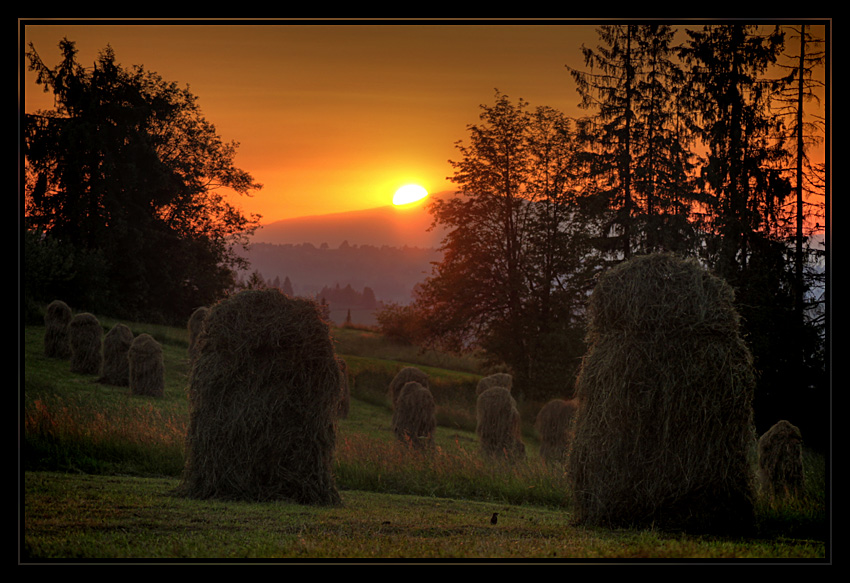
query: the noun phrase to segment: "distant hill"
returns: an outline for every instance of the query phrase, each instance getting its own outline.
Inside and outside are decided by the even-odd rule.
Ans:
[[[255,242],[279,244],[293,244],[310,243],[318,247],[325,243],[331,248],[337,248],[345,241],[350,245],[371,245],[376,246],[434,248],[439,246],[443,237],[443,229],[428,230],[433,219],[425,208],[433,195],[420,202],[400,207],[390,205],[363,210],[302,217],[275,221],[258,229],[253,238]]]

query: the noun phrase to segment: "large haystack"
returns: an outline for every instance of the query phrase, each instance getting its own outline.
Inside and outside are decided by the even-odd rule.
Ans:
[[[332,464],[336,441],[335,418],[340,399],[340,368],[335,356],[327,322],[322,319],[318,305],[310,300],[288,297],[277,289],[243,291],[210,307],[190,375],[189,397],[191,410],[187,441],[187,459],[179,490],[185,496],[203,499],[288,500],[304,504],[337,504],[341,502],[332,477]]]
[[[343,419],[347,418],[350,408],[350,384],[348,374],[347,364],[343,358],[337,356],[337,362],[340,369],[341,381],[339,406],[338,404],[337,415],[338,419]]]
[[[436,406],[434,398],[429,389],[414,380],[405,384],[399,392],[392,418],[392,428],[394,433],[399,440],[417,449],[427,449],[433,447],[436,427]]]
[[[512,375],[505,373],[494,373],[479,380],[476,389],[476,395],[480,395],[484,391],[490,388],[497,387],[502,387],[510,391],[512,387]]]
[[[162,347],[150,334],[142,333],[134,339],[128,352],[129,370],[129,387],[132,394],[143,396],[161,397],[164,393],[165,379],[165,371]]]
[[[103,337],[103,359],[101,371],[100,382],[116,386],[129,386],[129,351],[134,339],[133,333],[126,325],[118,323]]]
[[[780,420],[759,438],[758,447],[758,460],[760,484],[766,494],[778,496],[797,495],[802,493],[804,485],[802,438],[800,429],[786,420]]]
[[[83,374],[99,374],[102,362],[102,344],[103,330],[95,315],[88,313],[80,313],[73,317],[69,325],[69,340],[71,349],[70,364],[71,372]]]
[[[202,306],[193,311],[187,323],[188,339],[188,354],[190,361],[194,358],[198,336],[199,336],[203,328],[204,322],[209,311],[209,308]]]
[[[399,393],[406,383],[411,382],[416,382],[426,388],[429,388],[429,377],[425,372],[415,367],[403,367],[396,375],[390,383],[389,388],[389,396],[393,407],[395,407]]]
[[[749,454],[754,448],[753,399],[754,374],[750,352],[739,334],[732,290],[724,281],[706,272],[695,260],[683,260],[665,253],[634,258],[608,271],[599,280],[589,302],[588,350],[577,383],[578,407],[574,440],[569,462],[576,520],[580,523],[614,526],[644,526],[709,531],[749,528],[753,518],[753,495]]]
[[[536,419],[535,427],[540,437],[540,454],[545,464],[553,466],[562,465],[566,462],[572,432],[572,423],[576,409],[576,404],[575,400],[552,399],[541,408]]]
[[[55,300],[47,306],[45,317],[45,332],[44,343],[45,355],[50,358],[68,359],[71,354],[71,348],[69,338],[69,328],[72,317],[72,312],[68,305],[60,300]]]
[[[521,418],[514,399],[505,387],[494,387],[484,391],[478,396],[476,408],[477,420],[476,432],[479,440],[480,450],[486,458],[503,461],[517,461],[525,459],[525,449],[521,434]]]

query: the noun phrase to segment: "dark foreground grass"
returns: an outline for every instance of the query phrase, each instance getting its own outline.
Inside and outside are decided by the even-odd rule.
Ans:
[[[108,560],[185,561],[223,560],[261,562],[283,561],[317,563],[336,561],[388,562],[431,561],[495,562],[503,560],[543,562],[654,561],[766,559],[772,561],[817,562],[825,556],[825,542],[806,539],[728,539],[667,534],[650,530],[637,531],[578,528],[569,525],[569,513],[559,509],[468,500],[359,491],[342,491],[342,507],[313,507],[281,502],[263,503],[200,501],[183,499],[171,495],[177,481],[170,478],[144,478],[41,472],[28,472],[25,477],[25,526],[21,562],[83,562]],[[498,512],[496,524],[490,524],[493,514]]]
[[[340,422],[334,472],[344,505],[322,509],[285,503],[232,503],[186,500],[173,495],[184,463],[183,442],[188,421],[186,390],[186,334],[174,329],[155,330],[163,345],[167,384],[163,398],[135,397],[127,389],[103,385],[92,375],[70,374],[67,362],[43,357],[43,326],[25,328],[21,447],[22,487],[19,559],[22,563],[53,561],[251,559],[319,562],[332,559],[373,560],[409,559],[483,561],[504,560],[748,560],[823,562],[829,561],[829,521],[824,456],[807,454],[807,493],[792,501],[760,500],[758,533],[750,538],[712,538],[652,531],[573,528],[566,475],[540,465],[534,433],[526,426],[527,463],[503,469],[481,462],[473,422],[475,373],[427,367],[438,404],[437,448],[429,454],[410,454],[392,436],[386,389],[395,371],[410,362],[346,356],[352,378],[352,406],[348,417]],[[496,526],[489,523],[493,512],[499,512]],[[149,330],[130,324],[135,334]]]

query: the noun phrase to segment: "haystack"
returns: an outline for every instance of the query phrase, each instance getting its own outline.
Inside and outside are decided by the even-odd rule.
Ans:
[[[44,343],[45,355],[50,358],[66,359],[70,357],[71,351],[69,336],[69,327],[72,317],[72,312],[68,305],[60,300],[55,300],[47,306],[44,320],[45,322],[45,332]]]
[[[162,347],[153,337],[146,333],[142,333],[134,339],[128,352],[129,370],[129,386],[132,394],[143,396],[161,397],[164,393],[165,377],[165,372]]]
[[[73,317],[69,325],[69,339],[71,351],[70,364],[71,372],[83,374],[99,374],[102,362],[102,343],[103,331],[99,322],[95,316],[89,313],[80,313]]]
[[[572,423],[576,409],[576,402],[572,400],[552,399],[544,405],[538,413],[535,424],[536,429],[540,437],[540,456],[547,465],[561,465],[566,462],[568,449],[571,441]]]
[[[569,461],[576,521],[585,524],[616,526],[641,526],[704,531],[734,530],[751,526],[753,517],[753,488],[749,455],[755,447],[752,407],[754,376],[750,352],[740,336],[732,289],[722,280],[708,273],[696,261],[680,259],[666,253],[637,257],[612,268],[600,278],[589,302],[588,349],[578,378],[575,435]]]
[[[188,354],[190,360],[194,358],[196,349],[197,339],[202,330],[203,325],[210,308],[202,306],[193,311],[187,323],[188,337]]]
[[[796,495],[802,493],[804,485],[802,438],[800,429],[786,420],[781,420],[774,425],[758,440],[758,456],[759,478],[762,489],[769,495],[779,496]]]
[[[476,390],[476,395],[480,395],[484,391],[490,388],[497,387],[502,387],[510,391],[512,386],[512,376],[507,373],[497,373],[486,376],[479,380]]]
[[[350,387],[347,369],[347,364],[344,359],[340,357],[336,357],[340,370],[341,379],[340,388],[340,396],[339,405],[337,411],[337,416],[339,419],[343,419],[347,418],[350,408]]]
[[[118,323],[103,337],[103,360],[99,382],[117,386],[129,386],[129,351],[134,339],[132,331],[126,325]]]
[[[190,372],[190,422],[187,437],[187,459],[178,492],[192,498],[238,499],[255,501],[288,500],[304,504],[337,504],[341,502],[331,473],[336,440],[335,418],[340,398],[340,368],[335,356],[328,324],[322,318],[317,303],[305,299],[288,297],[277,288],[239,292],[211,307],[197,346],[198,351]]]
[[[489,459],[504,461],[518,461],[525,458],[525,449],[521,434],[521,418],[514,399],[505,387],[494,387],[484,391],[478,396],[476,408],[477,420],[476,432],[482,454]]]
[[[396,375],[390,383],[389,388],[389,394],[393,407],[395,407],[399,393],[406,383],[411,382],[417,382],[425,388],[429,388],[429,377],[425,372],[415,367],[403,367]]]
[[[399,440],[417,449],[427,449],[433,447],[436,425],[436,405],[432,394],[429,389],[414,380],[405,384],[399,392],[392,418],[392,430]]]

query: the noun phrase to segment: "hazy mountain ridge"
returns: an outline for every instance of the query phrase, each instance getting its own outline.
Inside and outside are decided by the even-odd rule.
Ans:
[[[431,230],[432,218],[427,209],[429,202],[439,195],[433,195],[417,203],[400,207],[389,205],[356,211],[299,217],[271,222],[258,230],[253,237],[254,241],[261,243],[298,244],[308,242],[318,247],[325,243],[332,248],[338,248],[344,241],[351,245],[370,245],[375,246],[435,248],[439,247],[444,236],[444,230],[438,227]]]
[[[433,248],[402,247],[342,244],[336,248],[316,246],[310,243],[293,244],[252,243],[248,251],[239,252],[251,262],[250,271],[258,271],[267,282],[277,277],[283,282],[286,277],[290,279],[295,295],[314,297],[325,287],[350,285],[354,289],[361,292],[366,286],[372,289],[378,301],[408,303],[415,285],[425,279],[431,272],[431,263],[441,260],[441,252]]]

